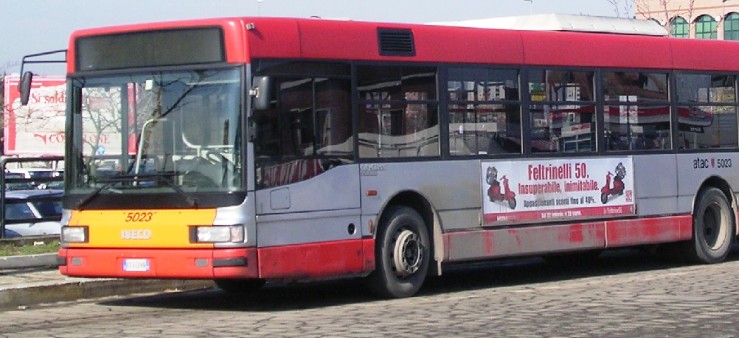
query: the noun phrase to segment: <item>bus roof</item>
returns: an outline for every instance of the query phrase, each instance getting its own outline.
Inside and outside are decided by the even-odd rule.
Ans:
[[[306,18],[242,17],[159,23],[92,29],[75,32],[70,40],[70,50],[73,51],[75,38],[97,34],[118,34],[149,29],[166,30],[207,26],[220,26],[224,33],[226,63],[247,63],[260,58],[405,62],[412,63],[443,63],[623,68],[739,71],[739,66],[726,58],[739,52],[739,43],[730,41],[680,39],[649,34],[613,34],[596,32],[548,31],[533,31],[418,24],[384,23]],[[383,54],[383,31],[404,33],[410,45],[409,54]],[[73,62],[69,59],[70,71],[74,70]]]
[[[559,14],[541,14],[539,15],[502,17],[430,23],[436,25],[467,27],[520,30],[553,31],[598,32],[602,33],[668,36],[668,31],[654,20],[644,20],[609,17]]]

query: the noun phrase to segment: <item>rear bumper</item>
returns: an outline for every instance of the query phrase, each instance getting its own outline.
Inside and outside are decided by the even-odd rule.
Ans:
[[[169,249],[165,250],[147,249],[127,249],[124,254],[120,249],[91,249],[61,248],[58,253],[59,271],[64,275],[80,277],[146,278],[210,279],[229,278],[258,278],[257,248],[219,249]]]

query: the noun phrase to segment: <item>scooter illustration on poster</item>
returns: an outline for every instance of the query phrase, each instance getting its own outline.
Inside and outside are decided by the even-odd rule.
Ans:
[[[601,202],[605,205],[609,200],[610,196],[618,195],[622,195],[624,191],[625,186],[623,180],[626,175],[626,169],[623,164],[619,162],[615,169],[615,176],[609,171],[606,175],[606,181],[604,185],[601,190]]]
[[[497,176],[498,173],[495,167],[492,166],[487,168],[486,181],[490,186],[487,191],[488,198],[492,202],[500,202],[505,201],[510,209],[516,209],[516,204],[515,194],[509,187],[508,178],[503,174],[499,183]]]

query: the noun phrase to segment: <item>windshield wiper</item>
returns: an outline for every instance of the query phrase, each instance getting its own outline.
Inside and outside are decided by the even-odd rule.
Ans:
[[[95,198],[104,190],[109,190],[116,193],[123,193],[119,190],[110,189],[114,183],[131,182],[137,183],[142,182],[163,181],[169,187],[182,196],[189,207],[195,207],[199,205],[199,200],[183,190],[168,178],[170,177],[179,175],[179,173],[173,172],[167,172],[165,173],[149,174],[127,175],[103,178],[97,181],[99,183],[104,183],[92,192],[83,198],[77,205],[77,209],[81,210]]]
[[[167,177],[163,175],[163,176],[160,177],[162,181],[166,182],[169,187],[170,187],[179,194],[184,197],[185,200],[187,204],[191,207],[196,207],[200,204],[198,198],[192,196],[183,190],[177,185],[173,182]]]
[[[107,189],[111,187],[111,185],[117,182],[111,181],[102,185],[86,196],[78,203],[77,208],[77,209],[81,211],[85,209],[83,208],[103,191]],[[119,191],[110,189],[112,190],[111,191],[122,193]]]

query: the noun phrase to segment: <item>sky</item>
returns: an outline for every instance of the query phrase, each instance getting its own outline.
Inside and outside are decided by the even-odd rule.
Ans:
[[[410,0],[182,0],[0,0],[0,21],[2,25],[0,36],[0,74],[19,73],[21,59],[25,55],[67,48],[68,38],[73,31],[85,28],[147,22],[219,17],[250,16],[279,17],[308,17],[335,18],[367,21],[421,23],[552,13],[603,16],[617,16],[616,7],[620,16],[625,17],[626,0]],[[34,68],[34,72],[63,74],[62,70],[40,71]],[[614,5],[614,1],[621,5]]]

